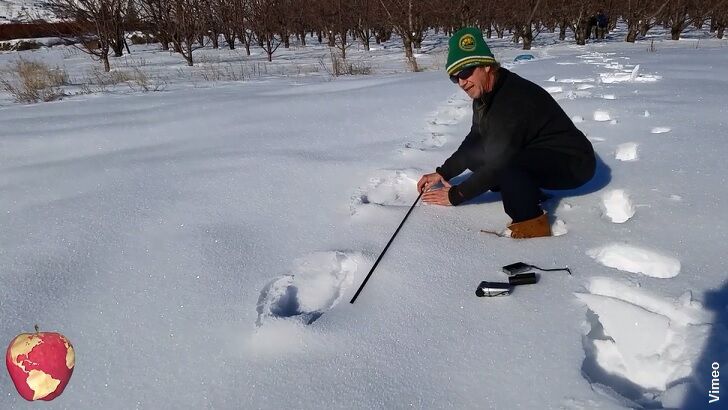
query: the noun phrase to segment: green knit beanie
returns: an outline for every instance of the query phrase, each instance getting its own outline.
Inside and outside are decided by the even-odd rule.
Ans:
[[[478,28],[472,27],[467,27],[458,31],[450,38],[446,68],[448,75],[453,75],[465,68],[473,66],[483,65],[487,63],[492,63],[496,62],[493,54],[483,38],[482,32]]]

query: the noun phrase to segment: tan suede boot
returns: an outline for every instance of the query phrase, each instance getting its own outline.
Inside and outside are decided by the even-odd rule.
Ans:
[[[521,239],[552,236],[551,228],[546,212],[540,216],[529,220],[511,224],[507,227],[511,232],[511,238]]]

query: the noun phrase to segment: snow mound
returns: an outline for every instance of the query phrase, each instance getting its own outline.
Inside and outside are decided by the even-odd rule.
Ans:
[[[583,373],[591,383],[608,386],[614,392],[645,406],[655,405],[655,392],[665,392],[669,387],[690,376],[693,365],[698,359],[711,329],[710,314],[698,304],[692,301],[689,292],[678,300],[661,297],[641,289],[605,277],[596,277],[591,280],[588,286],[589,293],[576,293],[577,298],[588,306],[587,321],[591,329],[582,339],[586,355],[582,368]],[[663,398],[669,400],[673,393]]]
[[[638,144],[633,142],[627,142],[629,143],[618,144],[616,152],[615,159],[623,161],[633,161],[638,159],[637,150]]]
[[[606,94],[602,96],[603,99],[610,100],[615,100],[616,98],[616,96],[612,94]]]
[[[605,246],[588,250],[586,254],[593,258],[599,263],[605,266],[633,273],[640,273],[651,277],[660,278],[672,278],[679,274],[681,267],[680,261],[672,257],[661,254],[657,252],[626,244],[618,243],[614,243]]]
[[[581,84],[577,86],[577,90],[584,91],[582,90],[587,90],[595,87],[594,85],[588,84]]]
[[[577,123],[582,123],[584,122],[584,118],[582,116],[578,116],[572,116],[571,118],[572,122]]]
[[[338,304],[343,294],[353,283],[354,275],[357,270],[357,264],[351,256],[339,251],[313,253],[295,262],[293,272],[275,279],[265,286],[261,292],[257,305],[258,317],[256,323],[259,327],[264,324],[266,320],[281,318],[293,318],[305,324],[311,324],[316,320],[326,311]]]
[[[563,220],[557,219],[554,223],[551,228],[552,230],[552,235],[555,237],[564,235],[568,233],[568,229],[566,224]]]

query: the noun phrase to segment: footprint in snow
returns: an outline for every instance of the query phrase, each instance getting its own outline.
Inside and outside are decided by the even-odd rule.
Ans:
[[[547,92],[552,94],[555,93],[559,93],[563,92],[563,87],[559,86],[549,86],[544,88]]]
[[[652,134],[657,134],[666,133],[671,131],[671,128],[667,127],[653,127],[651,131]]]
[[[339,251],[330,251],[314,253],[296,261],[291,273],[275,279],[266,285],[261,292],[257,305],[258,318],[256,322],[257,326],[262,326],[267,320],[280,319],[297,320],[304,324],[311,324],[323,314],[339,303],[347,289],[352,285],[357,268],[355,257]]]
[[[359,189],[357,193],[352,197],[351,210],[353,216],[360,206],[371,204],[386,206],[410,206],[418,196],[416,185],[417,181],[423,173],[419,170],[411,169],[404,170],[390,170],[380,171],[378,176],[370,178],[369,183],[364,187]]]
[[[603,122],[612,120],[609,112],[604,110],[595,110],[593,114],[593,119],[596,121]]]
[[[605,266],[633,273],[638,273],[657,278],[672,278],[680,274],[681,264],[679,260],[673,257],[661,254],[655,251],[623,243],[613,243],[604,246],[588,250],[587,254],[601,264]]]
[[[618,144],[615,154],[615,159],[622,161],[634,161],[638,159],[637,150],[638,144],[633,142],[627,142],[629,143]]]
[[[447,141],[447,137],[443,133],[437,132],[431,132],[429,137],[425,138],[418,142],[409,142],[404,145],[405,148],[410,149],[425,151],[437,149],[442,147]]]
[[[605,192],[602,198],[604,210],[604,214],[611,222],[618,223],[623,223],[629,220],[635,213],[635,208],[626,192],[620,189],[617,189]]]
[[[587,306],[586,321],[590,328],[581,340],[586,354],[582,366],[582,374],[598,392],[629,402],[628,406],[653,408],[662,407],[676,408],[680,406],[680,391],[686,390],[684,384],[693,372],[693,366],[701,355],[704,343],[712,329],[712,315],[697,302],[693,301],[689,290],[677,300],[661,297],[639,288],[605,277],[592,278],[587,287],[588,293],[575,293],[576,297]]]
[[[662,77],[657,75],[643,74],[640,73],[640,65],[637,65],[631,69],[625,70],[625,72],[601,73],[600,76],[601,83],[622,83],[620,82],[638,83],[655,82],[661,79]]]

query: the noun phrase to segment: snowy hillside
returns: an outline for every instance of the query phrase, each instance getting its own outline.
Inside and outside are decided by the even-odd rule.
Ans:
[[[37,17],[48,19],[52,16],[46,9],[44,6],[43,1],[34,0],[0,0],[0,24],[7,23],[17,20],[18,21],[26,21],[34,19]]]
[[[180,58],[146,46],[134,48],[130,59],[152,74],[167,73],[168,85],[164,92],[144,93],[127,90],[72,97],[56,102],[22,106],[3,96],[0,123],[0,342],[35,326],[64,333],[76,349],[76,372],[63,395],[43,407],[54,409],[265,408],[446,408],[607,409],[631,407],[709,408],[712,363],[726,369],[728,309],[726,205],[728,85],[724,64],[728,43],[697,32],[683,40],[630,44],[615,40],[579,46],[540,36],[531,61],[512,63],[522,53],[505,39],[489,42],[504,66],[547,89],[591,140],[601,160],[594,181],[576,191],[554,191],[546,205],[557,237],[518,241],[479,232],[502,229],[509,221],[496,194],[488,193],[456,208],[418,204],[355,304],[348,302],[417,195],[415,184],[422,173],[431,172],[456,149],[471,125],[470,100],[445,77],[442,38],[419,57],[425,73],[394,72],[404,65],[398,47],[351,51],[352,58],[370,59],[373,75],[333,79],[312,69],[325,47],[282,50],[272,65],[265,65],[259,50],[248,60],[271,73],[236,82],[199,81],[207,65],[185,68]],[[569,266],[573,273],[543,271],[537,284],[517,287],[509,297],[479,298],[473,293],[480,280],[505,281],[501,266],[520,261],[546,268]],[[25,53],[81,76],[94,63],[68,49],[54,48]],[[0,409],[36,408],[18,397],[6,372],[0,372]],[[235,50],[204,50],[205,61],[240,58]],[[0,64],[9,64],[16,55],[2,54]]]

